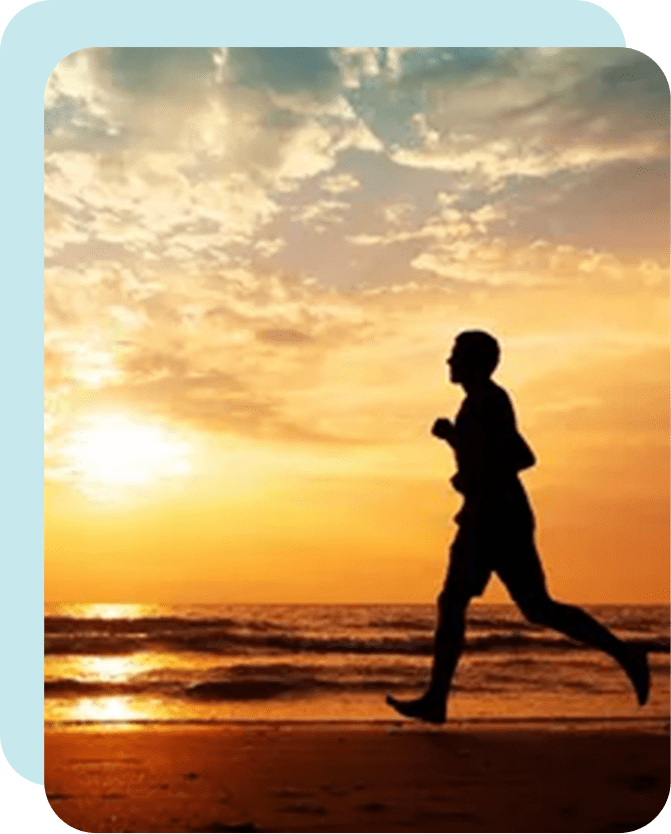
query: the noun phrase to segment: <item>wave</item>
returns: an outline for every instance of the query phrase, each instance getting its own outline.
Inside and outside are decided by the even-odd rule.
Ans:
[[[140,694],[151,692],[165,691],[172,688],[164,685],[138,681],[111,682],[107,681],[93,681],[65,678],[57,680],[45,681],[44,688],[45,696],[52,697],[71,697],[76,698],[88,696],[102,696]]]
[[[367,627],[372,628],[389,629],[394,630],[398,629],[421,630],[431,630],[435,625],[435,618],[428,619],[408,619],[402,618],[400,619],[377,619],[369,620],[366,624]]]
[[[224,655],[251,654],[260,652],[284,654],[311,653],[321,654],[430,655],[433,650],[433,629],[425,629],[424,621],[400,620],[380,621],[390,632],[374,638],[355,635],[331,634],[320,635],[265,622],[254,622],[229,619],[182,619],[174,617],[158,617],[132,620],[78,620],[67,618],[46,618],[44,654],[103,655],[128,654],[143,651],[203,652]],[[562,651],[588,648],[558,634],[522,623],[511,628],[510,623],[501,622],[493,633],[478,634],[467,637],[466,651],[488,651],[535,650]],[[653,652],[669,652],[669,638],[634,638],[630,642]],[[426,633],[416,634],[419,627]]]
[[[422,675],[410,680],[402,674],[378,675],[369,678],[364,675],[341,678],[329,677],[328,673],[320,675],[298,668],[288,669],[284,672],[265,668],[261,672],[246,668],[242,674],[234,671],[216,678],[195,682],[166,682],[134,679],[127,681],[92,681],[67,678],[45,682],[45,697],[74,700],[83,697],[105,697],[132,695],[161,695],[181,699],[202,701],[255,700],[269,699],[288,694],[312,694],[318,691],[342,692],[349,691],[385,691],[393,687],[421,685]]]
[[[276,624],[261,620],[224,618],[220,617],[208,618],[169,616],[126,618],[95,618],[47,616],[45,620],[45,631],[51,633],[121,633],[128,634],[137,633],[141,634],[159,631],[170,631],[188,629],[218,629],[241,628],[262,631],[277,628]]]
[[[418,689],[426,683],[427,667],[390,667],[378,668],[349,666],[344,669],[331,669],[309,664],[301,665],[279,663],[240,665],[225,669],[210,669],[206,675],[198,674],[191,678],[156,679],[151,676],[140,676],[124,681],[108,681],[67,678],[45,681],[45,697],[62,701],[75,701],[82,697],[98,698],[122,696],[165,698],[185,704],[204,703],[214,704],[232,701],[260,701],[295,696],[310,696],[320,693],[382,693],[397,689]],[[483,668],[465,668],[453,691],[465,691],[470,694],[505,695],[522,690],[528,693],[557,692],[563,690],[605,693],[618,693],[625,684],[622,680],[614,684],[611,678],[592,674],[571,675],[568,669],[559,676],[541,668],[523,675],[511,667],[509,660],[503,659]]]

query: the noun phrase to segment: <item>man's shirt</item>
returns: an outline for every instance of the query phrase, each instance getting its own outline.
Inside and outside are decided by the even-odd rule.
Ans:
[[[463,402],[455,421],[454,447],[458,468],[453,484],[463,493],[467,501],[492,508],[510,506],[511,499],[515,504],[515,496],[522,497],[526,505],[526,498],[517,474],[521,470],[533,465],[535,461],[533,454],[517,429],[513,408],[507,393],[491,380],[477,392],[469,393]]]

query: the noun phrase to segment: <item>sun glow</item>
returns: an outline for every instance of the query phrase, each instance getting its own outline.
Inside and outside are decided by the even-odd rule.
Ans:
[[[125,696],[113,696],[98,698],[79,698],[73,711],[79,720],[92,721],[102,721],[119,722],[136,720],[148,717],[147,712],[141,708],[133,698]]]
[[[142,663],[133,657],[122,657],[88,656],[81,659],[80,665],[82,674],[89,678],[96,680],[117,682],[130,680],[148,666],[147,662]]]
[[[86,618],[115,619],[132,619],[145,616],[147,617],[156,616],[157,612],[156,606],[132,603],[87,603],[85,604],[67,604],[58,607],[59,613],[65,616],[70,616]]]
[[[145,488],[158,483],[182,478],[190,473],[190,446],[173,431],[160,424],[134,419],[122,414],[97,415],[82,418],[78,428],[68,436],[62,450],[68,468],[81,492],[92,500],[112,503],[125,501],[132,497],[137,498]]]

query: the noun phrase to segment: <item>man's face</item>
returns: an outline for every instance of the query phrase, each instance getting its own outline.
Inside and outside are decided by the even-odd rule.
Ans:
[[[463,351],[459,349],[458,345],[455,343],[453,348],[451,354],[446,361],[450,369],[450,382],[459,383],[462,381],[463,359]]]

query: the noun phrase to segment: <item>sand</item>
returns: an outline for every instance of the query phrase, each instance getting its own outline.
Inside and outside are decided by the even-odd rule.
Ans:
[[[246,723],[215,725],[88,727],[48,729],[45,734],[45,787],[51,806],[59,817],[74,828],[92,832],[254,832],[622,832],[638,829],[654,819],[665,805],[669,792],[669,726],[664,720],[641,725],[541,724],[457,722],[438,728],[394,721],[369,723]]]

